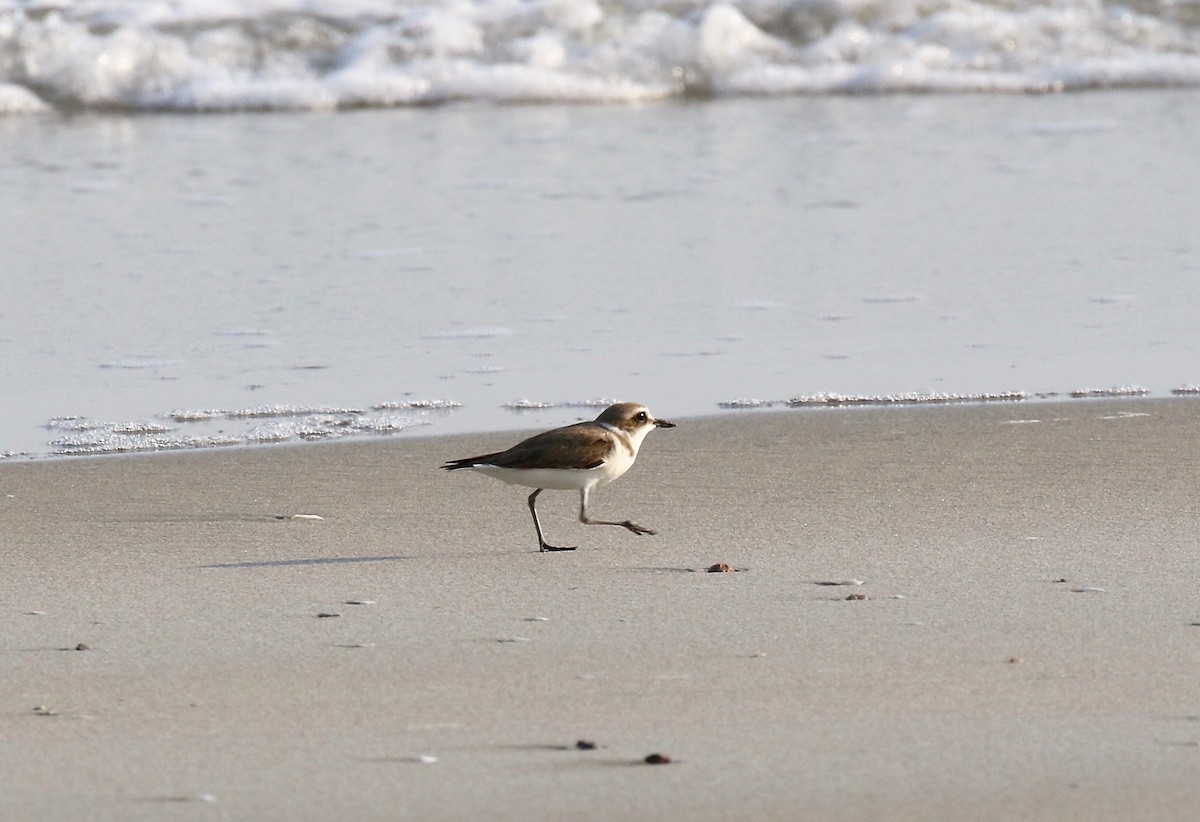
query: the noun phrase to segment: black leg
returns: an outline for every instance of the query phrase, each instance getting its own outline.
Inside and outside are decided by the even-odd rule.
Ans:
[[[537,497],[543,489],[537,489],[528,497],[528,502],[535,526],[539,542],[541,552],[567,551],[576,550],[576,547],[566,547],[552,546],[545,542],[542,531],[535,507],[535,502]]]

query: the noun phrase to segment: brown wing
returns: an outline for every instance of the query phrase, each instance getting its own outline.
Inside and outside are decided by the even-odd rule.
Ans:
[[[493,465],[499,467],[528,468],[594,468],[604,463],[612,448],[611,434],[589,422],[585,422],[536,435],[521,442],[506,451],[448,462],[444,467],[450,470],[481,465]]]
[[[507,451],[496,454],[490,464],[502,467],[574,468],[595,468],[608,458],[612,448],[611,434],[589,422],[585,422],[530,437]]]

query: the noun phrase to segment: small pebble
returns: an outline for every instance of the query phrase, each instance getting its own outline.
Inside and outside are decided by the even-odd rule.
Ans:
[[[593,741],[580,739],[575,743],[575,747],[579,750],[594,750],[597,748],[597,744]]]
[[[90,650],[90,646],[84,643],[78,643],[74,648],[74,650],[79,651],[85,651]]]
[[[1023,659],[1017,656],[1013,656],[1006,661],[1010,664],[1019,664],[1023,663]]]
[[[869,595],[858,593],[848,595],[845,599],[848,601],[864,601],[869,599]]]
[[[374,600],[347,600],[344,604],[355,606],[366,606],[376,604]]]
[[[713,565],[707,569],[707,573],[722,573],[733,572],[737,569],[727,563],[722,562]]]
[[[40,716],[57,716],[57,711],[42,705],[38,705],[33,708],[33,714]]]
[[[1085,586],[1086,587],[1072,588],[1070,592],[1079,593],[1094,593],[1105,592],[1106,589],[1101,587]]]
[[[657,753],[653,753],[646,756],[643,761],[646,764],[654,765],[669,764],[673,761],[669,756]]]
[[[341,614],[333,612],[321,612],[316,615],[318,619],[319,618],[337,618],[341,616]]]
[[[521,637],[517,636],[517,637],[502,638],[496,641],[502,643],[522,643],[532,641],[526,637]]]
[[[817,585],[826,586],[860,586],[865,584],[863,580],[855,578],[848,578],[850,579],[840,580],[820,581],[816,582]]]
[[[312,521],[323,521],[323,516],[312,514],[292,514],[289,518],[293,520]]]
[[[26,615],[38,616],[45,615],[47,612],[39,610],[26,611]]]
[[[429,754],[422,754],[415,757],[414,761],[421,764],[433,764],[439,761],[437,757]]]

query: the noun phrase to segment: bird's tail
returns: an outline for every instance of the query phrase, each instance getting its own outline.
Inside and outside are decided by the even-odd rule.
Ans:
[[[477,467],[479,465],[488,463],[490,457],[495,455],[482,455],[474,457],[449,460],[444,463],[440,468],[450,471],[461,469]]]

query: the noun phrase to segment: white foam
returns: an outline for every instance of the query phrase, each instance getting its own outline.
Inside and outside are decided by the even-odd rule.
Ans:
[[[1080,389],[1069,392],[1072,398],[1104,398],[1137,397],[1150,395],[1150,390],[1144,387],[1135,385],[1125,385],[1106,388]]]
[[[55,455],[83,455],[222,447],[237,445],[255,445],[340,438],[365,435],[387,435],[432,423],[424,416],[426,411],[452,411],[461,405],[449,400],[415,400],[401,403],[385,403],[372,406],[372,412],[335,406],[267,405],[241,409],[174,410],[158,416],[162,421],[138,421],[114,422],[90,420],[84,417],[62,417],[51,420],[46,427],[60,434],[48,443]],[[217,420],[221,421],[221,429],[207,434]]]
[[[1022,401],[1028,398],[1028,394],[1021,391],[1003,391],[1003,392],[968,394],[936,393],[922,393],[918,392],[881,395],[849,395],[829,393],[822,393],[796,396],[787,400],[787,404],[794,407],[805,406],[892,405],[929,405],[936,404]]]
[[[230,419],[245,418],[286,417],[320,415],[355,415],[363,413],[361,409],[347,407],[295,405],[275,404],[269,404],[252,407],[226,411],[225,415]]]
[[[435,399],[428,400],[416,399],[418,400],[392,401],[373,405],[372,408],[376,410],[430,410],[443,411],[454,410],[462,407],[458,401]]]
[[[752,409],[769,408],[774,407],[780,401],[764,400],[753,398],[741,398],[733,400],[719,402],[718,407],[725,409]]]
[[[818,3],[749,2],[701,4],[668,0],[555,0],[541,3],[464,0],[451,4],[399,4],[366,0],[183,0],[166,4],[131,0],[95,0],[90,3],[10,9],[0,23],[0,65],[11,66],[0,80],[0,114],[37,113],[49,107],[194,111],[257,109],[322,109],[429,104],[448,100],[638,102],[688,95],[756,95],[908,92],[1021,92],[1200,85],[1200,36],[1187,10],[1173,3],[1120,6],[1084,0],[1062,0],[1053,4],[1019,0],[998,5],[956,0],[925,4],[824,0]]]
[[[201,410],[185,409],[169,411],[165,416],[174,421],[183,423],[188,422],[201,422],[225,417],[227,412],[217,409],[205,409]]]
[[[537,401],[526,399],[520,399],[506,403],[503,407],[514,411],[541,410],[561,408],[604,409],[619,402],[619,400],[608,398],[596,398],[584,400],[571,400],[555,402],[551,401]]]
[[[1058,392],[1001,391],[963,394],[914,392],[895,394],[845,394],[826,392],[798,395],[786,400],[768,400],[753,398],[742,398],[718,402],[718,407],[729,410],[760,409],[784,405],[796,408],[814,407],[928,405],[967,403],[1018,402],[1032,398],[1047,399],[1059,396]],[[1151,396],[1151,390],[1136,384],[1106,388],[1081,389],[1067,392],[1070,397],[1080,399],[1131,398]],[[1200,396],[1200,385],[1184,384],[1171,389],[1172,394],[1182,396]],[[1014,423],[1035,422],[1039,420],[1015,420]],[[553,407],[553,403],[548,405],[531,407]]]
[[[5,82],[0,82],[0,115],[7,114],[36,114],[50,111],[51,107],[30,90],[21,86]]]

